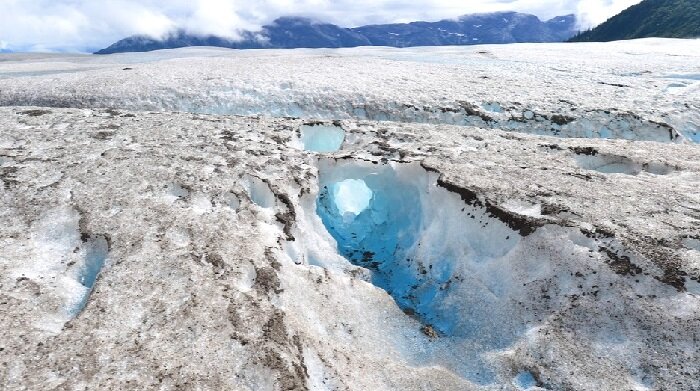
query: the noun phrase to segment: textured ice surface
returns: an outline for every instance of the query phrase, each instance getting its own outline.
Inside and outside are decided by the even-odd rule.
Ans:
[[[42,316],[35,322],[36,327],[49,331],[60,330],[64,322],[78,315],[85,305],[108,256],[108,243],[103,235],[94,236],[81,234],[78,221],[81,217],[77,211],[69,207],[60,207],[46,211],[32,228],[30,245],[28,249],[31,255],[31,261],[14,265],[8,272],[19,281],[37,281],[41,289],[53,300],[53,305],[43,306],[37,312]],[[4,248],[6,256],[14,251],[13,245]]]
[[[334,51],[248,52],[203,49],[108,57],[35,55],[0,58],[0,72],[78,71],[0,80],[0,101],[5,104],[43,103],[44,107],[0,107],[0,363],[0,389],[40,389],[451,390],[533,390],[700,390],[700,316],[700,169],[697,146],[685,143],[698,122],[696,81],[664,76],[697,74],[695,41],[646,40],[622,43],[393,50],[378,48]],[[343,128],[342,150],[319,153],[304,149],[301,129],[310,125]],[[330,120],[274,118],[291,113]],[[666,90],[669,83],[684,84],[683,93]],[[230,117],[233,112],[265,116]],[[603,140],[600,135],[631,140]]]
[[[40,56],[4,55],[9,59],[0,63],[0,104],[66,107],[108,107],[138,110],[175,110],[196,113],[283,116],[326,119],[358,119],[439,124],[467,125],[563,137],[608,138],[670,142],[697,142],[700,134],[699,94],[700,84],[696,81],[700,44],[697,40],[646,39],[626,42],[573,44],[527,44],[469,47],[391,49],[371,48],[270,51],[240,51],[206,48],[189,48],[146,53],[105,56]],[[668,90],[668,84],[684,85]]]

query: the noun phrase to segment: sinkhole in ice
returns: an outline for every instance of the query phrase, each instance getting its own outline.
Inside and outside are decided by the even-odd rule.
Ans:
[[[325,152],[333,152],[338,151],[341,147],[345,137],[345,133],[342,127],[334,125],[303,125],[300,130],[301,136],[301,141],[305,150],[324,153]]]
[[[630,175],[638,175],[642,170],[642,166],[636,163],[630,159],[625,157],[619,156],[597,154],[592,156],[584,155],[580,155],[575,158],[580,167],[588,170],[592,170],[609,174],[618,173]]]
[[[104,236],[95,236],[88,239],[85,246],[85,255],[83,261],[78,267],[76,271],[76,280],[83,286],[83,292],[79,301],[69,309],[69,313],[73,317],[77,316],[85,307],[89,298],[91,292],[104,265],[108,255],[109,248],[109,244]]]
[[[482,204],[466,204],[460,196],[437,185],[438,176],[415,164],[375,164],[345,160],[336,161],[320,160],[320,185],[316,205],[316,212],[337,245],[338,252],[352,263],[370,269],[372,283],[388,292],[405,313],[416,318],[451,346],[470,346],[471,351],[441,361],[459,361],[456,370],[471,380],[482,383],[493,382],[493,373],[479,354],[507,347],[525,331],[526,323],[513,308],[512,291],[517,289],[518,271],[510,266],[513,250],[522,240],[520,233],[489,213]]]
[[[596,153],[592,155],[577,155],[575,158],[579,166],[584,169],[596,171],[607,174],[623,174],[636,176],[643,172],[645,172],[656,175],[667,175],[674,171],[674,169],[662,163],[651,162],[643,164],[637,163],[631,159],[623,156]]]

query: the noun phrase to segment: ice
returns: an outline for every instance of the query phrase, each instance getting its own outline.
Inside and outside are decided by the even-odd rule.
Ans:
[[[627,157],[607,154],[596,153],[592,155],[577,155],[575,159],[581,168],[600,172],[606,174],[615,174],[638,175],[643,172],[655,175],[667,175],[675,171],[673,168],[658,162],[650,162],[641,164]]]
[[[437,175],[415,164],[393,162],[385,164],[347,159],[338,160],[322,159],[318,162],[320,184],[314,210],[324,227],[303,224],[303,235],[292,245],[301,247],[289,255],[309,254],[310,248],[316,248],[306,262],[337,271],[343,270],[332,250],[324,247],[329,239],[339,254],[351,263],[368,271],[371,283],[386,292],[407,317],[418,320],[427,339],[422,341],[391,334],[373,343],[389,344],[400,352],[402,358],[419,367],[441,365],[476,384],[491,385],[503,380],[492,360],[494,356],[510,350],[540,326],[543,318],[538,309],[543,299],[552,306],[567,305],[568,297],[581,295],[583,278],[575,276],[577,271],[589,268],[608,267],[596,260],[601,246],[610,246],[610,239],[593,239],[576,232],[545,226],[528,235],[511,227],[508,218],[543,218],[541,205],[515,199],[504,200],[499,213],[486,208],[486,203],[465,198],[439,182]],[[514,378],[506,380],[521,389],[532,389],[537,383],[531,372],[524,371]],[[616,343],[608,340],[609,331],[604,328],[597,331],[595,338],[602,338],[601,346],[608,348]],[[590,285],[609,285],[613,280],[598,280],[594,271]],[[299,210],[299,221],[306,220],[307,206]],[[628,346],[623,346],[620,357],[631,354]],[[637,370],[631,363],[629,371]]]
[[[483,109],[489,112],[496,113],[500,113],[504,110],[503,109],[499,103],[495,102],[490,102],[486,103],[483,103],[482,106]]]
[[[524,371],[517,374],[513,381],[514,385],[520,389],[525,390],[529,389],[532,387],[536,387],[537,383],[532,373],[528,371]]]
[[[687,249],[692,250],[699,252],[700,252],[700,238],[693,238],[690,237],[682,239],[682,243]]]
[[[254,176],[246,175],[244,179],[244,185],[252,202],[261,207],[267,209],[272,208],[275,204],[275,197],[268,184],[259,178]]]
[[[642,166],[628,158],[620,156],[604,155],[597,154],[593,156],[585,156],[583,155],[575,157],[577,161],[582,168],[589,170],[594,170],[602,173],[611,174],[617,173],[631,175],[638,175],[642,170]]]
[[[664,80],[658,75],[698,73],[694,40],[580,45],[514,45],[487,48],[488,57],[463,48],[266,52],[222,51],[177,57],[179,53],[76,59],[100,70],[0,80],[0,104],[41,103],[48,107],[0,107],[0,196],[4,205],[0,227],[3,354],[11,375],[4,388],[91,387],[97,380],[112,388],[161,379],[162,371],[147,363],[192,370],[177,378],[163,376],[163,388],[177,383],[229,389],[291,388],[370,390],[451,390],[578,389],[587,390],[700,389],[697,345],[700,249],[697,219],[699,169],[694,145],[666,145],[698,134],[697,86],[693,80]],[[325,155],[304,151],[302,129],[337,125],[346,133],[341,152]],[[683,100],[664,91],[670,82],[686,84]],[[253,117],[194,115],[190,112],[265,114]],[[329,134],[315,134],[309,142],[328,145]],[[631,140],[568,140],[573,137],[622,138]],[[67,363],[76,370],[55,372],[56,363]],[[69,69],[49,60],[45,69]],[[312,118],[270,118],[290,114]],[[7,62],[4,71],[22,68]]]
[[[13,273],[19,278],[26,278],[40,285],[42,290],[59,302],[59,308],[41,307],[36,310],[44,313],[42,322],[39,327],[48,331],[57,332],[65,322],[79,314],[85,306],[108,257],[109,244],[105,235],[91,235],[81,234],[79,227],[80,214],[74,209],[69,207],[59,207],[46,211],[34,225],[32,235],[32,254],[31,261],[20,265]]]
[[[166,192],[164,196],[165,200],[171,203],[184,198],[189,197],[190,191],[184,187],[179,184],[175,183],[170,183],[166,188]]]
[[[84,308],[87,303],[89,296],[106,261],[108,255],[109,247],[107,240],[104,236],[97,236],[89,239],[86,245],[84,262],[79,269],[77,273],[77,280],[85,287],[85,291],[80,301],[69,310],[71,317],[77,316]]]
[[[525,324],[512,318],[506,321],[512,309],[505,296],[509,290],[510,279],[501,274],[507,273],[507,256],[519,243],[521,236],[478,205],[467,205],[457,195],[437,186],[436,177],[418,166],[409,164],[374,165],[363,163],[321,161],[320,166],[320,192],[317,199],[316,210],[325,227],[336,242],[338,252],[354,264],[371,270],[373,284],[385,290],[406,313],[419,319],[429,328],[455,346],[478,343],[466,358],[447,359],[438,352],[439,360],[457,361],[460,373],[476,382],[489,383],[494,377],[479,354],[485,351],[504,348],[526,329]]]
[[[222,197],[224,204],[228,206],[230,208],[235,211],[240,207],[240,201],[237,195],[231,192],[225,192]]]
[[[538,204],[527,203],[520,200],[507,200],[502,203],[502,207],[512,212],[517,213],[523,215],[534,217],[542,217],[542,205]]]
[[[343,216],[350,214],[357,216],[369,206],[373,193],[363,180],[355,179],[349,179],[336,183],[333,187],[333,199],[340,215]]]
[[[79,275],[79,280],[87,289],[92,289],[102,268],[104,265],[108,251],[108,245],[107,240],[102,236],[92,238],[88,241],[84,265],[81,269]]]
[[[0,105],[35,105],[55,107],[107,107],[135,110],[182,111],[202,114],[286,116],[326,120],[346,119],[474,126],[517,132],[576,138],[604,138],[669,142],[698,142],[697,119],[687,119],[689,113],[697,112],[697,70],[691,66],[697,62],[697,42],[670,39],[573,45],[533,44],[485,46],[477,50],[469,47],[392,49],[388,48],[369,48],[275,51],[241,51],[206,48],[187,48],[146,53],[105,56],[77,56],[21,57],[0,66],[0,75],[26,74],[27,77],[0,78]],[[317,138],[310,130],[307,149],[324,152],[336,150],[341,142],[339,132],[326,132]],[[663,80],[684,86],[671,93],[656,82]],[[683,107],[678,98],[682,94],[689,106]],[[645,54],[645,61],[639,63],[637,53]],[[357,77],[337,77],[348,73]]]
[[[301,139],[305,150],[317,152],[334,152],[339,150],[345,138],[345,133],[342,128],[338,126],[318,125],[303,125],[301,128]]]

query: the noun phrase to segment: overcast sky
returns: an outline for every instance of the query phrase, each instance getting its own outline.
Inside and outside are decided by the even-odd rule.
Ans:
[[[306,16],[348,27],[366,24],[452,18],[469,13],[511,10],[536,14],[544,19],[572,13],[576,14],[582,27],[596,25],[640,0],[380,0],[0,0],[0,49],[31,51],[90,51],[105,47],[119,39],[135,34],[161,36],[175,28],[184,28],[194,33],[213,34],[235,38],[240,29],[256,29],[280,16]]]

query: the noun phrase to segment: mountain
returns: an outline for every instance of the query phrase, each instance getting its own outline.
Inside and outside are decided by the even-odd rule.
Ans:
[[[100,50],[95,54],[107,54],[125,52],[142,52],[163,49],[169,49],[194,46],[210,46],[240,49],[283,48],[334,48],[372,45],[366,38],[348,29],[325,23],[316,23],[306,18],[286,18],[276,19],[273,24],[264,26],[261,32],[255,32],[245,31],[241,33],[242,39],[236,40],[210,35],[196,35],[190,34],[183,30],[179,30],[161,40],[142,35],[133,36],[119,41],[105,49]]]
[[[390,46],[399,47],[424,46],[464,45],[494,43],[537,42],[552,42],[563,41],[571,37],[576,21],[574,15],[563,16],[544,22],[534,15],[511,12],[500,12],[497,13],[466,15],[456,20],[445,20],[437,22],[416,22],[405,24],[391,24],[359,27],[353,30],[365,36],[376,46]]]
[[[700,0],[646,0],[629,8],[593,29],[582,33],[572,38],[570,42],[600,42],[651,37],[686,38],[700,37]]]
[[[510,12],[467,15],[455,20],[444,20],[436,22],[416,22],[404,24],[373,25],[354,28],[343,28],[333,24],[317,22],[306,18],[292,17],[279,18],[269,25],[263,26],[260,32],[243,31],[238,41],[211,35],[194,35],[179,29],[162,40],[140,35],[125,38],[95,54],[105,54],[128,52],[137,52],[193,46],[212,46],[239,49],[268,48],[284,49],[291,48],[335,48],[365,46],[391,46],[396,47],[492,44],[522,42],[555,42],[564,41],[573,35],[576,22],[574,15],[561,16],[544,22],[533,15]]]

